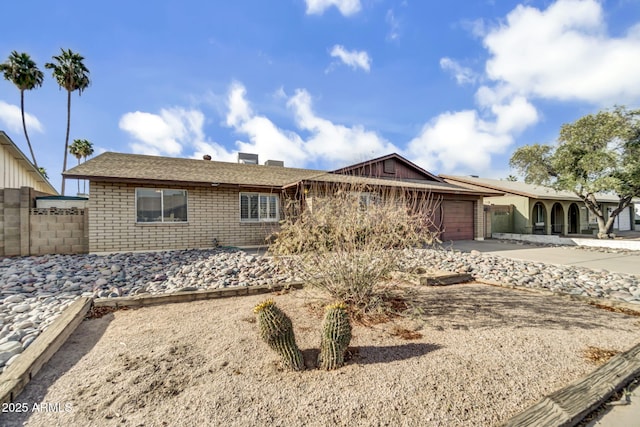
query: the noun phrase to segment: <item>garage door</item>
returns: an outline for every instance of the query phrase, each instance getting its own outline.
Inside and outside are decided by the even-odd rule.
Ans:
[[[444,231],[441,237],[441,241],[456,240],[472,240],[474,237],[474,202],[470,201],[448,201],[443,201],[442,209],[443,219],[442,217]]]

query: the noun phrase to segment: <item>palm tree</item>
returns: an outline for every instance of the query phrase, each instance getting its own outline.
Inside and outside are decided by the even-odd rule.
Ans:
[[[68,50],[61,49],[62,54],[58,56],[53,56],[54,63],[46,63],[45,68],[52,70],[53,77],[55,78],[61,88],[67,89],[67,123],[64,152],[63,173],[67,168],[67,156],[69,148],[70,118],[71,108],[71,93],[77,90],[80,95],[90,84],[89,71],[83,62],[84,57],[77,53],[72,52],[69,48]],[[65,192],[65,180],[63,176],[62,183],[62,196]]]
[[[73,155],[77,158],[78,164],[79,166],[80,162],[81,157],[86,161],[87,157],[93,154],[93,144],[89,141],[85,139],[74,139],[73,143],[69,147],[69,153]],[[80,193],[80,180],[78,180],[78,193]],[[86,189],[86,182],[87,181],[83,182],[84,192]]]
[[[80,162],[81,157],[82,159],[83,147],[84,145],[86,141],[87,140],[75,139],[71,145],[69,147],[69,153],[73,155],[77,158],[78,164],[79,166]],[[78,190],[77,192],[80,193],[80,180],[77,180]]]
[[[4,74],[4,78],[12,82],[20,91],[20,96],[22,120],[23,128],[25,136],[35,167],[38,168],[36,160],[26,127],[24,105],[24,94],[25,90],[30,90],[42,86],[44,76],[42,72],[38,69],[36,64],[27,53],[19,53],[13,50],[6,63],[0,64],[0,71]]]
[[[83,161],[86,161],[87,157],[91,156],[94,152],[93,145],[90,141],[86,140],[84,140],[84,145],[83,143],[82,151]],[[86,193],[86,180],[83,180],[83,193],[87,194]]]

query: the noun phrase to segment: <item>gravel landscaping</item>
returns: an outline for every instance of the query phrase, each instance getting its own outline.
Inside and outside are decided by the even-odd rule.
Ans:
[[[290,281],[296,278],[291,272],[283,271],[268,257],[249,255],[242,251],[216,249],[104,255],[54,255],[0,259],[0,370],[15,361],[18,356],[73,300],[82,295],[103,298],[147,294],[160,294],[180,291],[270,284]],[[559,292],[620,300],[640,304],[640,277],[576,267],[558,266],[513,260],[476,253],[463,253],[437,249],[405,251],[404,270],[418,266],[448,271],[471,273],[475,278],[493,280],[512,285],[530,288],[541,288]]]
[[[34,378],[15,402],[30,407],[43,402],[52,403],[54,410],[3,414],[3,426],[155,426],[162,425],[385,426],[497,426],[545,396],[596,369],[586,352],[596,347],[613,353],[626,350],[640,340],[640,318],[606,311],[569,299],[478,284],[467,284],[442,287],[417,287],[414,301],[417,315],[367,327],[354,325],[347,365],[333,372],[313,369],[320,341],[322,294],[304,290],[273,296],[278,306],[292,318],[297,342],[304,354],[308,370],[297,372],[283,370],[278,356],[260,339],[252,307],[268,296],[258,295],[124,310],[83,322],[62,348]]]

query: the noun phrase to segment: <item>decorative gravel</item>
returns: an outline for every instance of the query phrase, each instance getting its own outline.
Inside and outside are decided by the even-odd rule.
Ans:
[[[242,251],[225,249],[212,249],[102,255],[51,255],[0,259],[0,370],[10,365],[57,316],[74,300],[81,296],[103,298],[244,286],[266,285],[296,280],[293,272],[281,270],[270,257],[250,255]],[[591,270],[583,267],[559,266],[514,260],[481,254],[475,251],[468,253],[454,252],[441,249],[405,250],[403,269],[408,270],[417,266],[449,271],[469,273],[479,279],[489,279],[516,286],[547,289],[558,292],[619,300],[640,304],[640,276]]]

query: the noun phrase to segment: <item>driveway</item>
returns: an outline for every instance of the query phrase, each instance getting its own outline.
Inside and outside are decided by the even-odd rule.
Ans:
[[[598,269],[621,273],[640,275],[640,251],[621,253],[607,253],[571,247],[544,247],[515,243],[509,243],[491,240],[483,241],[457,241],[444,243],[444,247],[448,248],[452,244],[453,249],[468,252],[472,250],[513,259],[522,260],[560,265],[581,266],[593,269]]]

